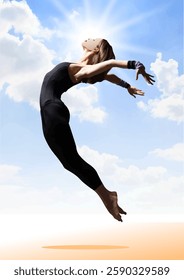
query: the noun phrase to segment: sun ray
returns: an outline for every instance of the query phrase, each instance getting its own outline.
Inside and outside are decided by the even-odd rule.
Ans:
[[[108,1],[108,3],[105,9],[104,10],[100,20],[101,23],[105,25],[112,16],[112,10],[116,2],[116,0],[112,0]]]
[[[67,18],[69,13],[70,13],[62,3],[61,1],[57,0],[49,0],[51,3],[52,1],[52,3],[57,9],[60,13],[64,15],[65,18]]]
[[[87,0],[83,0],[85,15],[85,20],[86,22],[89,17],[90,19],[91,11],[90,2]]]
[[[164,9],[162,8],[158,9],[158,8],[144,13],[142,13],[137,16],[131,18],[115,25],[111,27],[111,32],[113,33],[117,33],[123,30],[125,30],[132,26],[133,26],[141,22],[145,22],[146,19],[151,17],[159,12],[160,12]]]
[[[60,11],[62,15],[61,19],[58,19],[57,25],[59,37],[62,41],[62,47],[67,50],[66,53],[70,53],[71,58],[77,58],[80,52],[82,53],[81,42],[88,38],[94,38],[101,37],[107,39],[114,48],[116,52],[131,52],[152,54],[154,52],[152,50],[129,44],[131,35],[129,27],[135,26],[140,23],[140,29],[145,20],[153,16],[157,13],[163,10],[163,6],[152,10],[147,12],[143,12],[137,15],[135,15],[129,18],[122,18],[122,12],[120,15],[119,13],[115,15],[113,12],[117,3],[117,0],[109,0],[106,5],[102,12],[102,7],[98,6],[98,7],[91,4],[91,1],[87,0],[82,0],[82,6],[75,7],[75,10],[68,7],[68,9],[58,0],[52,0],[53,5]],[[126,10],[126,7],[123,8]]]
[[[115,45],[118,50],[122,53],[122,52],[126,52],[140,54],[155,55],[155,50],[150,48],[148,48],[136,45],[137,46],[130,44],[126,43],[120,44],[121,43],[116,43]]]

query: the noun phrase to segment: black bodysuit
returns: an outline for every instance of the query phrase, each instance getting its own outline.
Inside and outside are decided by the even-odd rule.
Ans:
[[[69,76],[68,71],[68,66],[71,64],[67,62],[63,62],[58,65],[45,75],[42,86],[41,90],[40,101],[41,113],[43,132],[46,140],[49,146],[53,152],[57,157],[66,169],[75,174],[78,178],[92,189],[94,190],[102,184],[102,183],[95,169],[82,159],[79,155],[77,151],[75,142],[70,128],[69,123],[70,114],[68,109],[65,104],[61,100],[61,95],[74,85]]]

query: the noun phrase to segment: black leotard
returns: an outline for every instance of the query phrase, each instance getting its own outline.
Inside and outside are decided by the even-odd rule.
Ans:
[[[41,90],[40,101],[41,108],[48,100],[60,100],[62,94],[65,92],[75,84],[71,81],[71,80],[68,73],[68,66],[71,64],[67,62],[63,62],[54,67],[51,71],[46,74],[44,78]]]
[[[94,190],[102,184],[102,183],[95,169],[80,157],[77,151],[75,142],[70,128],[69,123],[70,114],[68,109],[64,103],[60,99],[62,94],[74,85],[69,76],[68,71],[68,67],[70,63],[64,62],[58,65],[45,75],[42,86],[41,90],[40,101],[41,113],[43,132],[46,140],[49,146],[53,152],[57,157],[66,169],[74,174],[82,181],[92,189]]]

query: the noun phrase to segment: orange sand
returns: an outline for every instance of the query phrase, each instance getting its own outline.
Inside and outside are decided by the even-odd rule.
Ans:
[[[67,239],[63,236],[61,232],[49,237],[47,243],[39,238],[30,241],[12,245],[0,250],[0,259],[3,260],[52,260],[122,260],[164,260],[184,260],[184,223],[123,223],[118,231],[110,228],[103,230],[94,230],[93,232],[86,234],[75,234],[75,229],[73,229],[73,234]]]

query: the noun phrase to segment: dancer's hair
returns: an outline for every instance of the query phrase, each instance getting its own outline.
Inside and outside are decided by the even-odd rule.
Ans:
[[[107,40],[103,39],[102,39],[98,45],[99,51],[93,55],[92,62],[91,64],[97,64],[97,63],[105,61],[111,59],[115,59],[115,55],[112,47]],[[108,72],[109,71],[106,71],[102,73],[94,76],[93,77],[82,80],[82,82],[93,84],[97,82],[99,82],[103,81],[105,76]]]

